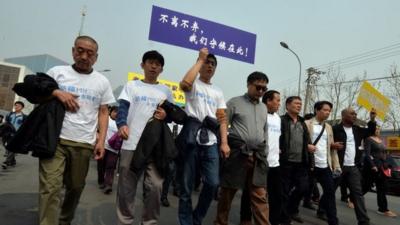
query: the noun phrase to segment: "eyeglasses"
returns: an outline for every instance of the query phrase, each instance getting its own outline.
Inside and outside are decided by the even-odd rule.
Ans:
[[[265,92],[269,89],[265,86],[259,85],[254,84],[255,87],[257,91],[260,91]]]

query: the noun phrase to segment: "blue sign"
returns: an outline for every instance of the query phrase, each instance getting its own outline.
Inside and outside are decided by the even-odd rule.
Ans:
[[[149,40],[156,41],[182,47],[197,50],[201,49],[203,47],[207,47],[210,53],[221,56],[249,63],[254,64],[256,43],[256,34],[250,33],[245,31],[207,20],[185,14],[167,9],[159,7],[153,5],[152,12],[149,36]]]

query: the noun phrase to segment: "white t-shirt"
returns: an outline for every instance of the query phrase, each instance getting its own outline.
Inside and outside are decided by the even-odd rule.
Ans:
[[[145,83],[140,80],[135,80],[133,81],[129,81],[124,87],[118,99],[122,99],[128,101],[130,104],[127,120],[127,124],[129,128],[129,135],[127,140],[124,140],[122,147],[123,150],[135,150],[144,129],[148,121],[153,115],[159,103],[164,100],[167,100],[173,103],[172,93],[168,87],[162,84],[151,84]]]
[[[346,140],[346,146],[344,160],[343,166],[355,166],[355,160],[356,150],[356,146],[354,137],[352,127],[344,127],[345,132],[347,137]]]
[[[77,72],[70,66],[57,66],[50,69],[47,74],[55,79],[61,90],[66,91],[79,96],[77,99],[79,106],[78,112],[72,112],[66,111],[61,131],[60,137],[67,140],[84,143],[95,144],[98,121],[98,114],[100,105],[105,105],[115,102],[110,83],[106,77],[94,70],[89,74],[81,74]]]
[[[193,84],[191,92],[185,92],[186,101],[185,110],[188,116],[194,117],[202,121],[203,121],[206,116],[208,116],[216,119],[216,113],[217,109],[226,109],[226,105],[223,94],[222,90],[214,85],[205,83],[199,79],[196,79]],[[203,145],[212,145],[217,143],[217,139],[215,135],[209,130],[208,131],[209,142]],[[197,135],[197,141],[199,144],[199,132]]]
[[[111,117],[109,117],[107,133],[106,134],[105,145],[105,149],[115,153],[118,153],[118,150],[114,150],[108,143],[108,141],[114,134],[118,132],[118,128],[117,128],[115,120],[111,119]]]
[[[281,120],[280,116],[276,113],[272,114],[268,113],[267,121],[268,125],[268,142],[269,150],[267,160],[270,168],[271,167],[277,167],[280,165],[279,162],[279,157],[280,151],[279,144],[279,140],[281,133]]]
[[[327,148],[328,138],[326,129],[325,129],[321,137],[316,145],[316,150],[314,154],[315,160],[315,166],[319,168],[326,168],[328,167],[327,156]],[[322,131],[322,125],[315,123],[314,122],[313,127],[312,142],[314,142]]]

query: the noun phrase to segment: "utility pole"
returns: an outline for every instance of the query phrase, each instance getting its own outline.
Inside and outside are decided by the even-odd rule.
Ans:
[[[321,74],[325,74],[326,72],[321,71],[312,67],[311,67],[307,69],[307,79],[306,94],[304,104],[304,109],[303,114],[304,116],[307,112],[308,114],[307,110],[310,100],[313,95],[313,89],[315,88],[315,84],[318,79],[319,81],[319,77]]]
[[[79,28],[78,36],[84,35],[83,34],[83,30],[84,24],[86,13],[87,8],[86,5],[84,5],[81,11],[81,17],[82,15],[81,19],[80,30]]]

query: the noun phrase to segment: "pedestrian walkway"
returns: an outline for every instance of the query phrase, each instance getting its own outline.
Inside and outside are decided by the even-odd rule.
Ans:
[[[17,155],[17,166],[6,170],[0,170],[0,225],[37,225],[38,218],[37,214],[38,196],[38,160],[26,155]],[[96,162],[92,160],[86,186],[79,205],[73,225],[113,225],[116,223],[115,207],[115,182],[112,195],[105,195],[98,189],[97,180]],[[376,193],[368,193],[366,196],[366,204],[372,224],[377,225],[400,225],[400,218],[387,218],[376,213]],[[178,225],[177,218],[178,199],[171,194],[169,198],[171,205],[169,208],[162,207],[160,225]],[[337,199],[337,203],[338,215],[341,225],[356,225],[354,211],[348,208],[344,203]],[[320,220],[315,217],[315,212],[304,208],[300,206],[301,214],[305,221],[304,225],[324,225],[327,223]],[[237,195],[232,204],[232,209],[230,215],[230,223],[233,225],[239,224],[240,195]],[[214,201],[204,222],[204,225],[211,225],[215,217],[217,203]],[[400,214],[400,197],[388,196],[390,208]],[[138,208],[137,216],[140,217],[141,213],[141,204],[142,195],[138,194],[137,208]],[[0,160],[4,162],[4,150],[1,146],[0,151]],[[193,198],[195,200],[199,194],[195,192]],[[138,185],[139,189],[139,193],[141,193],[141,185]]]

